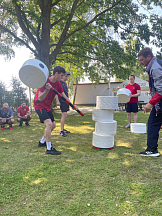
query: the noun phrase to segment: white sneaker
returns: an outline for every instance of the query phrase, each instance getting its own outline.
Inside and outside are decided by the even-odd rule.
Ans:
[[[129,123],[126,127],[125,125],[125,128],[130,128],[130,124]]]

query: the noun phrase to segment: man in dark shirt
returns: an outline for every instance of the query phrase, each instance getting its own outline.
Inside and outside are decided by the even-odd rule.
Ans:
[[[58,107],[59,105],[62,113],[61,122],[61,128],[60,135],[64,137],[67,136],[66,133],[70,133],[71,132],[65,129],[64,128],[65,121],[67,117],[67,111],[69,111],[69,106],[62,98],[58,98],[57,94],[56,96],[56,100]],[[68,87],[66,81],[68,80],[70,73],[66,72],[61,81],[60,82],[63,88],[63,90],[66,96],[68,97]]]
[[[9,124],[9,128],[12,129],[12,124],[14,123],[13,110],[9,107],[8,103],[5,102],[3,105],[3,108],[0,109],[0,120],[1,130],[3,130],[5,126],[5,124]]]

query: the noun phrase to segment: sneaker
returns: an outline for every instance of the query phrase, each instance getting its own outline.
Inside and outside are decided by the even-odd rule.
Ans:
[[[61,152],[56,150],[55,148],[51,147],[51,149],[50,150],[46,150],[46,154],[56,155],[60,155],[61,153]]]
[[[3,125],[1,125],[1,130],[3,130],[5,126]]]
[[[160,154],[157,150],[153,151],[155,152],[149,151],[147,149],[143,152],[140,152],[140,155],[145,156],[149,156],[156,157],[160,156]]]
[[[66,133],[70,133],[71,132],[66,130],[66,129],[62,130]]]
[[[64,137],[67,136],[65,132],[63,130],[62,132],[61,130],[60,135]]]
[[[22,126],[22,122],[20,122],[19,126]]]
[[[24,123],[27,125],[25,126],[30,126],[28,122]]]
[[[126,127],[125,125],[125,128],[130,128],[130,124],[129,123]]]
[[[46,147],[46,142],[42,143],[39,141],[38,147]]]
[[[13,129],[12,126],[9,126],[9,129]]]

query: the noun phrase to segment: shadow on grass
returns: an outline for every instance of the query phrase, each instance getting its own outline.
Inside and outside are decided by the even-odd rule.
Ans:
[[[86,113],[84,117],[69,112],[65,127],[72,132],[65,137],[59,136],[61,114],[57,113],[55,117],[57,127],[52,134],[52,141],[53,145],[57,150],[61,150],[62,154],[58,156],[45,155],[46,148],[38,148],[38,143],[44,132],[45,126],[39,122],[38,116],[34,115],[29,127],[24,126],[21,128],[15,125],[12,130],[5,130],[1,131],[0,145],[1,167],[1,174],[0,179],[1,185],[1,197],[0,199],[2,215],[100,215],[126,215],[144,215],[160,215],[161,197],[161,159],[141,157],[138,153],[146,147],[146,134],[133,134],[124,128],[127,122],[126,113],[114,113],[114,118],[117,122],[118,128],[115,137],[115,144],[113,149],[109,151],[105,150],[100,151],[92,148],[92,138],[95,127],[95,123],[92,119],[92,113]],[[147,115],[139,114],[140,122],[147,122]],[[161,139],[158,143],[161,144]]]

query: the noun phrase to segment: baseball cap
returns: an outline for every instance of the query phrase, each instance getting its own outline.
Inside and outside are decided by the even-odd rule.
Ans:
[[[70,75],[70,72],[69,74],[66,70],[65,75]]]

